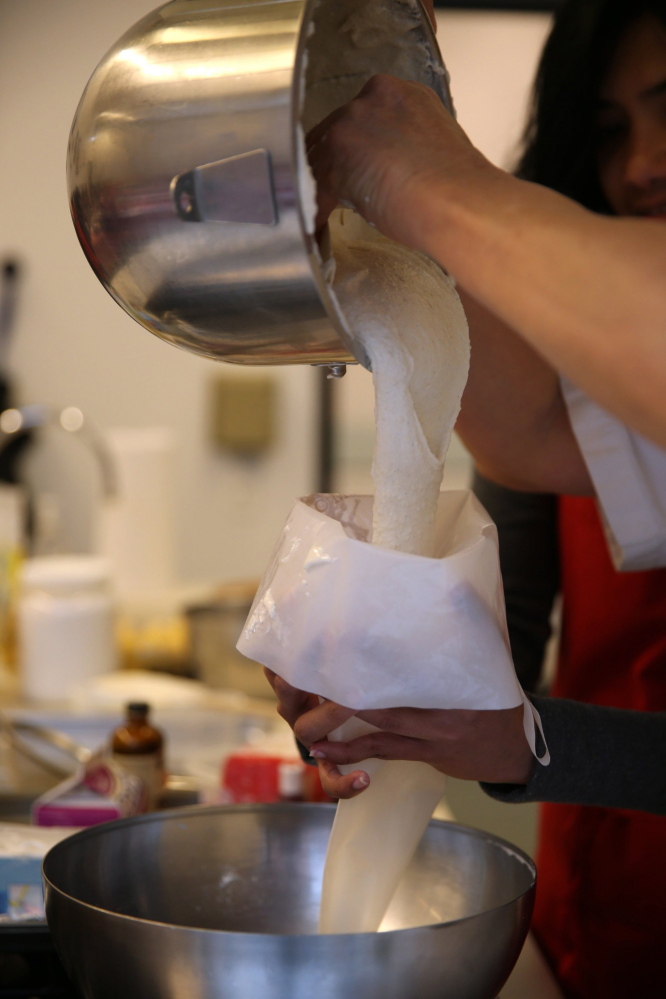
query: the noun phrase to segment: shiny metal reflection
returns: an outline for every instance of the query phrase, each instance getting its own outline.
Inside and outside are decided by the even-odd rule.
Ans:
[[[251,225],[276,225],[278,221],[270,156],[267,150],[260,149],[212,163],[199,166],[173,179],[170,185],[177,213],[182,220],[192,222],[233,222]]]
[[[73,122],[68,151],[68,185],[72,215],[80,242],[97,276],[117,302],[142,325],[165,341],[200,354],[243,364],[338,363],[368,360],[354,345],[322,275],[318,248],[312,233],[313,190],[305,162],[303,132],[339,104],[353,97],[370,76],[383,70],[428,84],[449,103],[444,67],[429,22],[417,0],[234,0],[233,4],[203,0],[175,0],[141,19],[103,58],[85,89]],[[377,8],[382,28],[371,46],[355,45],[349,24],[364,8]],[[404,29],[405,17],[409,26],[406,54],[396,51],[394,21]]]
[[[191,999],[408,999],[495,999],[515,963],[526,936],[534,898],[535,866],[525,854],[496,837],[451,823],[432,821],[391,905],[386,922],[388,932],[332,936],[316,934],[324,858],[335,807],[295,804],[188,808],[98,826],[72,836],[51,850],[44,861],[46,911],[51,933],[69,974],[88,999]]]

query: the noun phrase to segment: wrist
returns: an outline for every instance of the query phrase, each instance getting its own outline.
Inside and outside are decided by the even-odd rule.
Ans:
[[[504,782],[516,785],[527,785],[532,778],[537,761],[528,746],[528,753],[516,766],[512,771],[511,777]]]
[[[517,215],[516,188],[521,183],[480,156],[478,160],[469,165],[461,176],[442,173],[435,177],[430,188],[429,210],[423,214],[421,234],[422,250],[458,279],[470,291],[475,283],[474,276],[481,260],[504,252],[504,241]]]

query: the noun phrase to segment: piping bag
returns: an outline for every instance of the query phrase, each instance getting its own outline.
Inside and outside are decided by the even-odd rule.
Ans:
[[[408,554],[367,543],[372,531],[373,497],[313,494],[295,502],[259,588],[237,647],[242,654],[269,667],[292,685],[357,710],[408,706],[419,708],[507,709],[523,704],[525,735],[536,756],[536,727],[541,731],[539,716],[519,685],[510,654],[495,525],[471,491],[440,492],[434,529],[434,558]],[[422,762],[370,760],[341,769],[365,769],[372,781],[360,796],[339,802],[328,851],[335,863],[326,866],[320,931],[324,932],[369,932],[378,929],[400,878],[444,791],[445,776]],[[373,728],[354,717],[331,737],[351,739]],[[544,766],[550,761],[547,749],[538,758]]]

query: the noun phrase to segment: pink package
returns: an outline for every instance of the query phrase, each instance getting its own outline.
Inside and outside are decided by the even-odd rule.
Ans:
[[[31,810],[32,824],[41,826],[87,827],[103,822],[139,814],[146,810],[147,800],[146,787],[139,778],[122,770],[111,760],[101,755],[96,755],[75,774],[36,799]]]

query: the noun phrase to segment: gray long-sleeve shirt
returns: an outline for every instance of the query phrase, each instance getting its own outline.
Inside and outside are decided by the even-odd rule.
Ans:
[[[497,800],[513,803],[536,801],[560,802],[640,810],[657,814],[666,814],[666,712],[648,712],[602,707],[559,698],[532,697],[532,701],[540,714],[551,758],[549,767],[536,762],[532,777],[527,785],[481,784],[484,791]]]
[[[552,760],[548,768],[536,763],[531,781],[526,785],[481,784],[485,791],[498,800],[509,802],[548,801],[624,808],[666,814],[666,714],[602,707],[565,699],[531,697],[540,714]],[[556,498],[548,495],[519,493],[497,485],[476,474],[473,489],[497,524],[511,646],[517,674],[526,691],[533,691],[538,685],[545,644],[549,635],[549,615],[559,584],[559,567]]]

